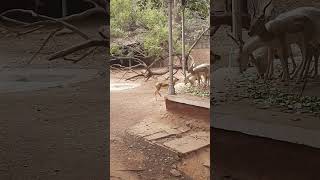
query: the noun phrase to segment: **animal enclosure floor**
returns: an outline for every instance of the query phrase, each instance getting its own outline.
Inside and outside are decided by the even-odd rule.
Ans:
[[[277,107],[267,106],[263,106],[254,103],[248,98],[239,98],[239,97],[232,99],[232,94],[226,95],[229,90],[227,84],[231,82],[228,80],[229,70],[226,68],[221,68],[214,73],[214,95],[217,102],[213,107],[213,116],[211,119],[211,126],[217,128],[245,133],[247,134],[270,138],[278,140],[307,145],[310,146],[320,148],[320,121],[319,116],[306,113],[290,113],[279,110]],[[235,69],[231,69],[231,81],[234,81],[240,78]],[[239,91],[242,87],[240,85],[237,91]]]
[[[83,81],[87,81],[93,78],[97,75],[97,70],[93,69],[89,70],[90,69],[66,68],[50,68],[44,67],[40,68],[38,65],[35,69],[31,64],[29,66],[21,68],[0,68],[0,93],[16,92],[37,90],[55,87],[59,86],[63,86]]]
[[[47,61],[47,55],[84,41],[75,34],[55,37],[55,41],[50,41],[32,63],[32,68],[37,73],[31,73],[26,63],[37,50],[50,32],[45,30],[19,37],[9,36],[1,31],[0,54],[2,70],[20,69],[20,73],[11,71],[12,75],[6,77],[3,73],[9,75],[10,72],[1,71],[1,82],[8,80],[18,80],[17,83],[40,82],[65,82],[73,78],[68,75],[81,77],[79,81],[73,81],[68,85],[38,88],[33,83],[28,91],[16,91],[20,86],[12,87],[4,92],[0,93],[0,116],[0,179],[29,180],[40,179],[53,180],[62,179],[75,180],[104,179],[107,175],[108,153],[108,143],[107,111],[109,107],[107,103],[107,92],[106,76],[94,75],[104,67],[105,53],[97,52],[93,55],[76,64],[59,59],[52,61]],[[83,20],[82,26],[87,34],[98,36],[97,29],[102,23],[93,24]],[[0,86],[8,88],[8,86],[3,84]],[[80,27],[79,23],[74,26]]]
[[[146,119],[146,126],[153,121],[156,122],[149,130],[142,128],[141,136],[145,135],[146,141],[164,141],[165,137],[180,136],[175,130],[162,131],[162,129],[169,129],[166,127],[181,127],[180,130],[184,132],[186,130],[191,133],[190,127],[197,126],[199,126],[195,128],[199,131],[209,132],[209,121],[205,122],[195,119],[169,113],[166,111],[164,97],[155,99],[154,94],[155,87],[154,86],[157,81],[151,78],[146,83],[143,78],[136,81],[129,81],[119,80],[125,72],[117,71],[111,72],[111,85],[117,83],[140,84],[137,87],[118,91],[111,91],[111,105],[110,110],[111,122],[110,120],[111,128],[110,136],[111,150],[111,174],[116,180],[118,176],[123,179],[144,179],[148,180],[153,179],[177,179],[182,178],[173,176],[170,171],[171,170],[177,173],[176,170],[194,179],[205,180],[209,175],[209,169],[202,164],[207,164],[204,160],[209,158],[211,149],[207,146],[186,156],[180,161],[174,161],[175,154],[163,152],[158,146],[138,140],[126,132],[130,129],[141,126],[144,127],[143,122]],[[138,171],[119,171],[119,169],[135,169]],[[124,79],[136,74],[129,72]],[[160,90],[163,95],[167,94],[165,88]],[[146,136],[146,133],[152,135]]]

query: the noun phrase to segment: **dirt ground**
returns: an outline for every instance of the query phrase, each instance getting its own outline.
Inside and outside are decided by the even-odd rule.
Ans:
[[[146,144],[129,139],[129,141],[125,131],[132,126],[146,119],[160,120],[167,123],[179,123],[186,122],[186,120],[166,112],[165,107],[164,99],[160,98],[156,101],[153,93],[156,80],[151,80],[146,82],[139,80],[132,83],[140,85],[134,89],[130,89],[118,91],[111,91],[110,106],[111,129],[110,133],[111,143],[111,162],[111,178],[114,179],[176,179],[190,179],[190,176],[183,176],[176,178],[170,174],[170,170],[174,167],[179,166],[182,161],[176,154],[159,150],[159,147]],[[111,84],[118,82],[124,72],[111,72]],[[189,158],[191,163],[188,163],[188,166],[183,166],[183,169],[187,171],[194,170],[196,167],[190,168],[195,164],[193,158]],[[209,127],[208,122],[201,124],[202,127]],[[205,153],[198,152],[197,155],[192,155],[195,156],[202,155]],[[165,88],[161,90],[164,95],[166,90]],[[202,177],[204,174],[198,174],[198,177]],[[199,169],[204,169],[203,167],[199,167]],[[207,152],[209,150],[203,150]]]
[[[130,171],[131,170],[126,171],[124,170],[129,168],[130,164],[126,162],[130,156],[126,153],[127,147],[123,141],[125,130],[147,117],[150,118],[161,118],[161,112],[164,110],[163,103],[156,102],[152,92],[150,89],[153,89],[153,85],[151,82],[145,83],[141,81],[140,81],[134,83],[141,83],[141,85],[134,90],[136,91],[128,90],[110,92],[110,120],[111,118],[110,127],[110,155],[111,177],[122,179],[141,179],[135,173]],[[117,82],[120,78],[122,73],[112,73],[110,77],[110,83]],[[143,154],[138,155],[135,153],[137,156],[134,157],[136,161],[143,160]],[[134,163],[132,169],[136,169],[135,165]],[[118,171],[123,169],[124,171]]]
[[[58,37],[46,47],[41,55],[34,60],[33,64],[38,64],[47,65],[48,68],[53,67],[71,67],[96,69],[102,73],[91,80],[84,82],[34,91],[28,91],[16,93],[0,93],[0,116],[0,179],[25,180],[33,180],[84,179],[105,179],[108,173],[108,143],[109,135],[107,123],[108,98],[107,95],[108,86],[106,83],[107,76],[103,75],[102,71],[105,71],[105,56],[104,49],[101,49],[92,56],[84,60],[77,65],[61,60],[49,62],[45,59],[46,55],[60,49],[73,45],[82,41],[78,36],[72,35],[67,35],[62,37]],[[44,32],[34,32],[36,33],[17,38],[1,33],[0,47],[1,51],[0,56],[0,66],[17,66],[24,67],[24,61],[27,61],[38,48],[48,33]],[[79,24],[88,33],[93,36],[97,34],[95,29],[99,26],[96,22]]]

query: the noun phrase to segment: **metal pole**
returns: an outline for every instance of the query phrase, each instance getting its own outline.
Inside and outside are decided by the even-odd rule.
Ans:
[[[172,19],[172,0],[168,0],[169,4],[169,16],[168,20],[169,26],[169,81],[168,94],[170,95],[174,95],[175,93],[174,85],[173,84],[173,67],[172,50]]]
[[[62,15],[63,17],[67,16],[67,2],[66,1],[68,0],[62,0]]]
[[[185,49],[185,33],[184,35],[185,29],[184,31],[185,26],[184,28],[185,22],[184,16],[185,10],[185,0],[182,0],[182,59],[183,65],[182,65],[184,77],[185,80],[186,78],[186,64]]]

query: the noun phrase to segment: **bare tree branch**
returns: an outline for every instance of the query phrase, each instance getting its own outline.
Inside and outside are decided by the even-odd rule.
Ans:
[[[57,30],[51,32],[45,40],[42,45],[38,50],[30,59],[27,63],[28,64],[30,64],[34,59],[40,52],[45,46],[49,41],[57,32],[61,30],[61,28],[60,28],[56,29]]]
[[[55,53],[50,56],[49,56],[48,60],[51,61],[58,58],[67,56],[68,55],[80,50],[85,49],[96,46],[100,46],[107,47],[108,42],[109,44],[108,40],[90,40],[86,41],[77,45],[71,47]]]

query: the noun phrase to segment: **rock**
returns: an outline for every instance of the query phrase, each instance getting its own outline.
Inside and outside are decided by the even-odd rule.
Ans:
[[[296,118],[292,119],[292,121],[301,121],[301,119],[299,118]]]
[[[258,106],[258,109],[269,109],[271,107],[269,105],[266,105],[262,106]]]
[[[175,169],[171,169],[170,171],[171,175],[175,177],[179,177],[182,176],[181,172]]]

